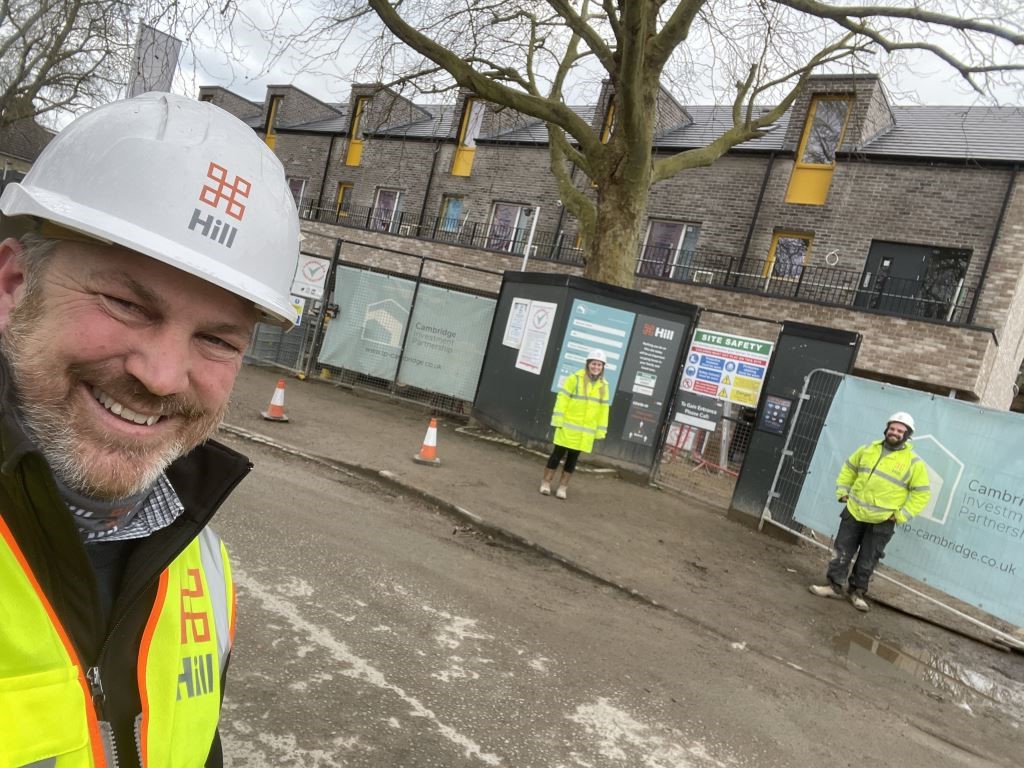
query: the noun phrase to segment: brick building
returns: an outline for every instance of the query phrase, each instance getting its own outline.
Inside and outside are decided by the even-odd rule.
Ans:
[[[1024,193],[1015,182],[1024,153],[1024,115],[1012,108],[890,105],[881,81],[873,76],[819,76],[770,132],[733,150],[709,167],[687,171],[652,187],[643,244],[637,255],[637,288],[704,306],[703,326],[772,340],[787,319],[858,331],[863,337],[856,373],[1003,409],[1012,404],[1024,346]],[[345,238],[345,259],[403,271],[408,264],[374,248],[381,246],[489,268],[579,271],[582,260],[575,222],[562,207],[549,163],[546,129],[541,122],[461,93],[455,105],[416,104],[383,86],[355,85],[347,104],[326,104],[290,86],[272,86],[263,104],[252,103],[218,87],[204,87],[199,95],[242,117],[272,145],[285,166],[304,221],[305,249],[329,254],[333,237]],[[682,105],[665,92],[659,102],[655,151],[666,153],[702,146],[723,131],[731,117],[728,107]],[[596,104],[575,109],[599,131],[611,123],[613,95],[605,87]],[[458,281],[496,292],[494,278],[460,271]],[[590,193],[590,180],[576,172],[577,187]]]

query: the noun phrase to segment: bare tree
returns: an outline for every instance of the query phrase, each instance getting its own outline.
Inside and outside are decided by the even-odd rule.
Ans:
[[[329,41],[343,41],[349,51],[358,32],[364,61],[378,66],[397,83],[414,83],[423,91],[437,90],[445,76],[489,101],[547,122],[551,164],[564,204],[580,223],[586,249],[586,277],[618,285],[631,286],[650,186],[687,169],[709,165],[734,146],[759,136],[788,110],[816,71],[882,71],[908,54],[925,55],[947,67],[981,95],[999,81],[1012,81],[1024,67],[1024,6],[1017,0],[891,0],[891,4],[843,5],[817,0],[319,0],[318,13],[301,35],[289,37],[289,46],[305,40],[330,55]],[[692,94],[699,83],[702,95],[732,106],[732,125],[705,146],[671,154],[653,153],[658,95],[663,85]],[[614,114],[610,134],[604,136],[600,119],[592,125],[566,104],[566,92],[584,79],[611,81]],[[580,186],[572,181],[572,165],[582,170],[591,182]]]
[[[120,96],[128,79],[139,23],[147,22],[186,36],[201,27],[213,39],[225,40],[224,31],[231,22],[230,4],[220,9],[202,0],[9,0],[0,0],[0,127],[22,119],[66,113],[72,114]]]

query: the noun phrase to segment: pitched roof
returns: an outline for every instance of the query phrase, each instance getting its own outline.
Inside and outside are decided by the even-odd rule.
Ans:
[[[1024,161],[1024,110],[1016,107],[911,106],[891,107],[895,118],[895,126],[860,149],[861,153],[874,156],[893,156],[1010,161],[1017,162]]]
[[[34,161],[55,135],[54,132],[40,125],[34,119],[26,118],[0,128],[0,153],[30,163]]]

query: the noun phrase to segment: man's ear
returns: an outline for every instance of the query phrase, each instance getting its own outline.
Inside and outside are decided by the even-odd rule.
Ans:
[[[19,259],[23,251],[23,245],[16,239],[12,237],[0,241],[0,332],[4,331],[9,324],[11,313],[20,300],[24,281],[24,273]]]

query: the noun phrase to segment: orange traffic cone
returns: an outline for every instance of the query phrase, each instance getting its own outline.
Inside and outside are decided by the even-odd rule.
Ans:
[[[440,460],[437,456],[437,423],[436,418],[432,417],[419,453],[413,456],[413,460],[418,463],[436,467],[440,465]]]
[[[276,388],[269,405],[266,411],[261,412],[262,417],[267,420],[282,422],[288,422],[288,416],[286,415],[284,402],[285,394],[285,381],[282,377],[278,382]]]

